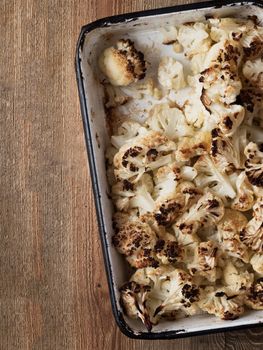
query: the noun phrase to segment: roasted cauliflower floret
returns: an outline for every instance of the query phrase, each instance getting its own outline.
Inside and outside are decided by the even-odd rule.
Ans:
[[[191,135],[193,134],[193,130],[188,124],[184,115],[181,110],[176,107],[172,107],[167,104],[158,104],[150,111],[149,116],[146,121],[146,125],[152,130],[160,132],[170,139],[173,140],[177,139],[183,136]]]
[[[149,293],[151,289],[148,285],[141,285],[133,281],[130,282],[126,283],[120,288],[120,298],[121,304],[124,310],[129,317],[134,318],[139,318],[143,322],[149,332],[152,328],[152,323],[146,305]]]
[[[120,253],[126,256],[128,262],[134,267],[139,268],[148,266],[152,266],[156,267],[160,264],[157,261],[154,256],[154,248],[157,242],[157,238],[155,232],[145,223],[138,221],[132,222],[127,222],[116,231],[112,239],[114,245]]]
[[[256,281],[255,282],[251,287],[248,294],[245,299],[245,304],[249,307],[256,310],[263,310],[263,278],[261,278]]]
[[[188,97],[182,107],[184,112],[187,123],[194,127],[198,128],[202,128],[202,130],[207,131],[211,131],[215,126],[218,120],[213,120],[213,118],[208,110],[203,103],[201,99],[203,92],[203,84],[199,81],[198,76],[188,76],[188,83],[191,88]]]
[[[187,136],[180,138],[176,152],[176,157],[177,161],[187,161],[192,158],[196,156],[208,153],[210,149],[211,141],[211,134],[208,132],[202,131],[198,131],[200,132],[195,132],[193,136],[192,137],[188,136]]]
[[[213,101],[215,103],[223,103],[230,104],[236,101],[237,96],[239,95],[242,87],[242,85],[237,72],[233,73],[230,69],[224,68],[218,68],[210,67],[201,73],[200,81],[203,82],[203,86],[204,92],[203,90],[202,100],[206,101],[209,106],[209,101]]]
[[[256,27],[252,28],[245,33],[244,34],[241,41],[243,48],[245,57],[248,59],[254,59],[261,56],[263,52],[263,28],[258,26],[254,26]]]
[[[183,233],[187,234],[192,233],[190,234],[196,233],[199,228],[205,226],[210,225],[216,223],[220,221],[224,214],[224,207],[221,199],[215,196],[212,193],[208,192],[199,199],[197,203],[190,207],[189,211],[185,212],[180,218],[177,222],[176,225]]]
[[[263,197],[259,197],[257,201],[253,207],[253,218],[248,222],[246,226],[240,233],[240,240],[245,244],[258,253],[263,253]]]
[[[138,220],[136,221],[126,222],[118,228],[112,240],[114,245],[121,254],[125,255],[127,260],[133,267],[140,268],[151,266],[156,268],[160,264],[170,264],[183,259],[183,249],[175,240],[172,236],[168,236],[173,240],[158,238],[154,230],[146,223]]]
[[[176,147],[175,143],[167,139],[167,137],[156,131],[150,131],[144,136],[136,139],[133,143],[129,143],[122,146],[114,158],[115,174],[116,178],[124,180],[125,179],[135,182],[139,180],[144,173],[150,171],[154,170],[160,167],[173,162],[173,152],[175,151]]]
[[[192,282],[192,278],[183,270],[170,267],[163,267],[165,266],[156,269],[148,268],[143,270],[138,270],[132,277],[133,281],[142,281],[151,287],[151,291],[149,295],[149,300],[147,304],[148,309],[152,311],[155,318],[177,310],[181,310],[187,314],[192,314],[196,312],[196,303],[199,299],[199,288]]]
[[[255,253],[251,258],[250,263],[252,265],[254,272],[255,270],[258,274],[263,275],[263,254],[261,253]]]
[[[158,225],[165,226],[169,226],[174,223],[178,216],[181,214],[185,204],[185,199],[183,195],[179,193],[174,196],[174,198],[168,199],[162,202],[158,205],[158,203],[154,215],[154,217]]]
[[[122,39],[116,42],[116,47],[110,47],[106,49],[102,53],[99,58],[99,65],[101,70],[109,80],[112,85],[119,86],[126,86],[141,79],[145,77],[146,66],[143,53],[139,51],[137,51],[132,41],[128,39]]]
[[[229,197],[230,198],[235,198],[236,194],[235,190],[232,185],[228,177],[223,173],[221,169],[215,165],[211,158],[207,155],[202,155],[197,161],[194,166],[198,173],[198,176],[193,180],[197,186],[202,188],[207,187],[209,188],[219,196],[223,198]]]
[[[227,253],[230,256],[238,258],[245,262],[249,262],[249,253],[246,245],[241,241],[239,236],[241,231],[246,227],[247,223],[247,218],[241,213],[232,209],[225,209],[225,213],[223,219],[218,223],[217,230],[217,236],[218,240],[222,247]]]
[[[228,105],[228,106],[221,104],[212,103],[209,107],[210,110],[214,118],[218,120],[217,124],[222,133],[226,136],[232,136],[237,130],[243,121],[245,114],[245,110],[243,106],[234,104]]]
[[[217,244],[211,240],[206,242],[201,242],[198,246],[195,251],[194,260],[192,263],[187,266],[191,274],[193,275],[197,274],[208,279],[211,282],[215,282],[220,276],[218,268],[217,270],[218,249]]]
[[[245,154],[247,158],[247,159],[245,163],[245,172],[247,176],[248,179],[252,185],[260,187],[263,187],[263,148],[262,144],[258,146],[258,145],[252,142],[251,142],[246,146],[245,150]]]
[[[144,135],[147,131],[145,127],[144,127],[140,124],[134,121],[130,120],[122,123],[123,124],[119,127],[116,135],[111,136],[111,142],[114,147],[118,149],[119,149],[125,144],[132,141],[135,137],[138,137]]]
[[[211,133],[212,137],[211,149],[210,154],[214,162],[218,168],[222,169],[224,173],[229,174],[244,167],[244,157],[241,156],[244,151],[243,143],[242,137],[244,140],[246,145],[246,135],[237,135],[240,137],[225,137],[222,133],[219,128],[214,128]]]
[[[248,271],[244,271],[244,272],[238,270],[233,263],[229,260],[228,260],[224,268],[223,273],[223,280],[227,290],[231,292],[236,294],[241,295],[245,294],[249,289],[253,283],[254,277],[253,273],[249,273]]]
[[[215,289],[215,291],[213,287],[208,287],[203,290],[198,305],[202,310],[214,315],[224,320],[234,320],[238,318],[244,312],[243,301],[243,297],[232,293],[224,287]]]
[[[186,84],[185,82],[183,69],[183,65],[172,57],[168,57],[166,56],[161,59],[158,69],[158,79],[160,83],[164,88],[178,90],[184,88]]]
[[[246,175],[244,171],[238,175],[236,182],[237,194],[231,205],[232,208],[241,211],[247,211],[251,209],[253,207],[254,203],[254,192],[252,186],[248,180]]]
[[[244,75],[246,79],[248,79],[252,86],[262,89],[263,89],[263,59],[261,58],[259,58],[251,62],[250,60],[246,61],[243,67],[243,75]]]
[[[211,27],[210,36],[212,40],[217,42],[228,39],[238,41],[242,38],[243,34],[247,29],[248,24],[241,20],[233,18],[212,18],[208,20]],[[251,26],[252,22],[250,25]]]
[[[188,58],[191,58],[193,55],[201,53],[206,53],[209,49],[211,45],[211,40],[209,36],[208,30],[208,26],[203,23],[186,23],[186,24],[179,26],[177,39],[179,43],[183,46],[185,52]]]

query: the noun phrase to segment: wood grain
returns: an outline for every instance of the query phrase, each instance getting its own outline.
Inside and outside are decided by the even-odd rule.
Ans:
[[[30,349],[39,350],[107,349],[152,350],[243,349],[263,349],[263,330],[254,330],[205,336],[173,341],[136,341],[126,338],[117,328],[112,316],[99,239],[95,214],[76,85],[74,67],[74,52],[77,38],[81,26],[98,18],[114,14],[184,3],[189,1],[144,0],[133,1],[81,0],[0,0],[1,33],[0,38],[0,186],[0,350]]]

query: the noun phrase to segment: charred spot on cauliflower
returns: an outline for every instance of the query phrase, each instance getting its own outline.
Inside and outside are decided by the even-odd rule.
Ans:
[[[116,47],[110,47],[104,50],[99,59],[99,65],[101,70],[109,80],[112,85],[119,86],[126,86],[136,81],[145,78],[146,66],[143,53],[139,51],[137,51],[132,41],[128,39],[122,39],[116,42]]]
[[[252,285],[248,294],[245,300],[245,304],[249,307],[256,310],[263,310],[263,278],[260,278]]]

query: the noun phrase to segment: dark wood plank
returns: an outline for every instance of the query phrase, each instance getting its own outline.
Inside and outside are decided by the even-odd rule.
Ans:
[[[144,350],[161,349],[165,350],[230,349],[259,349],[263,347],[263,333],[258,331],[235,332],[170,341],[135,341],[127,338],[117,329],[112,315],[96,221],[77,93],[74,68],[74,54],[77,37],[81,26],[95,19],[114,14],[191,2],[190,1],[146,0],[131,1],[83,0],[1,0],[0,5],[1,31],[0,36],[0,161],[0,336],[0,349],[7,350],[27,349],[44,350],[115,349]]]

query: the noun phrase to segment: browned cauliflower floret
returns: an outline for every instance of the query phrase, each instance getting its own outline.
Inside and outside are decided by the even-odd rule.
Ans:
[[[132,182],[137,182],[145,172],[151,171],[165,165],[173,162],[173,152],[175,151],[176,147],[175,143],[167,139],[167,137],[156,131],[149,131],[146,135],[134,139],[134,141],[123,145],[114,157],[114,164],[115,168],[114,172],[117,179],[126,179]]]
[[[245,262],[249,262],[249,254],[247,246],[241,241],[239,236],[241,231],[246,227],[247,223],[247,218],[241,213],[237,211],[230,209],[225,209],[225,213],[223,218],[218,224],[218,232],[217,236],[218,240],[222,247],[229,255],[240,259]]]
[[[159,317],[160,315],[164,315],[173,311],[181,310],[186,314],[194,314],[197,310],[196,303],[199,299],[199,289],[192,281],[191,276],[181,269],[176,269],[170,266],[163,266],[156,269],[149,268],[137,271],[132,277],[132,280],[140,283],[144,283],[150,286],[151,290],[147,304],[148,309],[150,310],[154,317]]]
[[[199,131],[199,132],[194,133],[194,135],[190,137],[191,136],[185,137],[181,137],[178,143],[178,145],[176,153],[176,159],[179,161],[187,161],[192,158],[196,156],[208,153],[210,149],[211,139],[211,134],[208,132]]]
[[[100,68],[109,80],[112,85],[119,86],[126,86],[141,79],[145,77],[146,66],[143,53],[139,51],[137,51],[132,41],[128,39],[122,39],[116,42],[116,47],[110,47],[104,50],[99,59],[99,64]]]
[[[152,323],[146,305],[147,298],[149,293],[151,289],[148,285],[141,285],[133,281],[130,282],[126,283],[120,288],[120,301],[123,308],[127,315],[132,318],[139,318],[143,322],[149,332],[152,328]]]
[[[176,223],[176,227],[184,233],[189,234],[197,232],[199,228],[209,225],[214,224],[220,221],[224,214],[224,206],[221,199],[209,192],[201,197],[196,204],[190,207],[189,211],[185,212],[179,219]]]
[[[236,98],[239,94],[242,86],[241,82],[237,73],[233,73],[230,69],[218,69],[211,67],[201,73],[200,81],[202,81],[204,89],[202,99],[203,99],[209,103],[209,101],[213,101],[215,103],[223,103],[230,104],[236,101]]]
[[[259,58],[251,62],[250,60],[246,61],[243,67],[243,74],[248,81],[249,81],[251,85],[260,89],[263,89],[263,59],[261,58]]]
[[[247,271],[242,271],[242,269],[236,267],[233,262],[229,259],[227,259],[226,264],[224,267],[223,272],[223,277],[222,279],[225,285],[227,290],[233,293],[240,295],[244,295],[248,291],[252,284],[254,280],[254,274]]]
[[[229,174],[236,170],[244,168],[244,160],[242,156],[243,151],[246,144],[246,133],[244,129],[244,133],[239,133],[238,137],[227,137],[223,135],[219,128],[217,128],[212,130],[212,137],[211,150],[210,154],[215,164],[221,168],[225,173]]]
[[[259,187],[263,187],[263,144],[259,145],[259,147],[256,143],[251,142],[246,146],[245,150],[245,154],[247,158],[246,162],[245,163],[245,171],[248,178],[251,184]]]
[[[254,203],[254,192],[252,186],[248,180],[246,175],[244,171],[238,175],[236,182],[237,194],[237,195],[233,202],[232,203],[231,207],[234,209],[241,211],[246,211],[250,210],[253,207]]]
[[[258,26],[254,26],[254,28],[252,28],[244,34],[241,41],[243,48],[245,57],[248,59],[253,59],[258,57],[262,55],[263,51],[263,28]]]
[[[214,315],[224,320],[234,320],[238,318],[244,312],[243,301],[243,297],[230,292],[224,287],[215,289],[215,291],[213,287],[208,287],[203,290],[198,305],[202,310]]]
[[[235,104],[227,105],[222,104],[212,103],[209,107],[210,110],[215,117],[218,121],[217,126],[218,124],[218,127],[225,136],[231,136],[236,132],[243,121],[244,119],[245,114],[245,110],[243,106]]]
[[[154,232],[148,225],[139,221],[135,221],[133,222],[127,222],[117,230],[112,239],[114,245],[121,254],[125,255],[129,263],[133,266],[137,268],[149,266],[153,266],[157,267],[159,264],[157,260],[155,259],[153,251],[155,246],[157,242],[157,238]]]
[[[182,212],[185,205],[185,199],[183,195],[179,193],[174,196],[174,198],[168,199],[164,201],[159,205],[157,203],[157,207],[154,213],[154,217],[158,225],[166,226],[170,226]]]
[[[240,233],[240,238],[242,242],[243,242],[253,250],[259,253],[263,253],[263,197],[259,197],[257,201],[253,207],[253,218],[248,222],[246,226]]]
[[[206,242],[201,242],[196,249],[195,253],[194,260],[191,264],[187,265],[188,268],[191,274],[193,275],[197,274],[208,279],[211,282],[215,282],[220,276],[220,272],[217,268],[217,263],[219,251],[216,243],[212,241],[208,241]]]
[[[157,236],[153,229],[146,222],[136,221],[127,222],[118,228],[112,240],[114,245],[121,254],[125,255],[127,260],[133,267],[140,268],[151,266],[155,267],[159,266],[159,263],[166,264],[170,264],[183,259],[183,250],[174,239],[170,240],[159,238]]]
[[[249,307],[256,310],[263,310],[263,278],[261,278],[256,281],[255,282],[251,287],[248,294],[245,299],[245,304]]]

